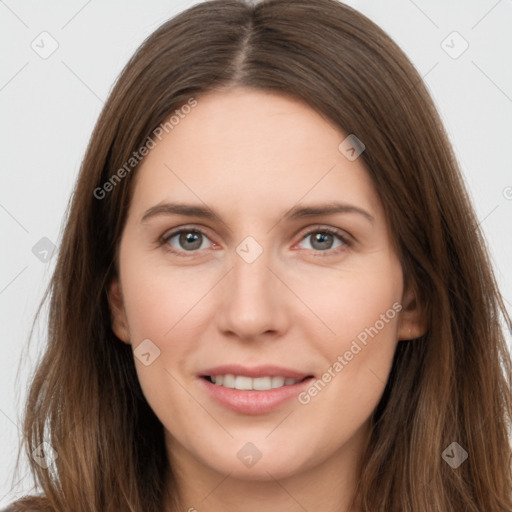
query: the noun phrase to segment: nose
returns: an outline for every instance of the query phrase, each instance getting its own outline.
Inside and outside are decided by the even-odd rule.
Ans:
[[[250,263],[235,253],[233,257],[233,268],[222,282],[222,291],[223,295],[220,308],[217,314],[217,321],[218,327],[225,335],[249,341],[258,339],[263,336],[275,338],[284,333],[290,325],[290,293],[285,286],[277,277],[267,253],[265,251],[254,261]]]

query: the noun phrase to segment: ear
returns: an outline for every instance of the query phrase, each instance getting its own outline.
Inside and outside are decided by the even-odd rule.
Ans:
[[[427,320],[425,312],[421,307],[417,298],[417,296],[412,286],[407,286],[404,291],[401,304],[402,304],[402,310],[400,311],[400,315],[398,331],[398,340],[411,340],[419,337],[425,334],[427,330]]]
[[[121,286],[117,277],[115,277],[112,281],[109,288],[108,297],[111,315],[111,326],[113,331],[118,338],[125,343],[130,344],[130,338],[127,319],[123,301]]]

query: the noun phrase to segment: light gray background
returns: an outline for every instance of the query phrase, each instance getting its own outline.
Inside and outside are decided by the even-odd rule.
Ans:
[[[44,263],[44,236],[58,246],[63,215],[94,123],[117,75],[143,39],[174,14],[198,2],[190,1],[122,1],[76,0],[65,2],[0,0],[0,114],[0,167],[1,171],[0,208],[2,263],[0,267],[0,323],[2,327],[0,367],[0,507],[31,490],[24,465],[20,475],[13,475],[19,432],[21,406],[27,390],[27,376],[44,341],[45,317],[35,332],[31,350],[26,349],[30,325],[55,262],[55,256]],[[389,33],[408,55],[424,78],[440,111],[460,162],[494,261],[497,277],[508,306],[512,311],[512,241],[510,225],[512,218],[512,31],[512,0],[430,1],[424,0],[360,1],[352,0],[347,3],[364,13]],[[58,44],[57,50],[44,60],[30,45],[42,52],[51,48],[52,40],[40,33],[47,31]],[[31,249],[39,242],[43,244],[38,258]],[[465,52],[453,59],[465,46],[463,39],[470,45]]]

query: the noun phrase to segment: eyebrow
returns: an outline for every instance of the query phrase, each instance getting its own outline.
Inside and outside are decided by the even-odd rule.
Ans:
[[[363,209],[354,205],[336,202],[306,206],[301,206],[297,205],[288,210],[282,217],[284,220],[291,219],[289,220],[330,215],[342,213],[349,213],[361,215],[373,224],[375,219],[370,213]],[[142,217],[141,223],[145,223],[150,219],[156,216],[165,215],[179,215],[202,218],[212,220],[221,218],[210,209],[204,206],[181,203],[171,203],[167,202],[158,204],[148,209]]]

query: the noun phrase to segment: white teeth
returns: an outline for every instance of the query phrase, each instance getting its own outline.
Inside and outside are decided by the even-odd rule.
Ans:
[[[242,390],[249,390],[253,389],[252,384],[253,386],[253,379],[249,377],[241,376],[236,376],[235,381],[235,389]]]
[[[264,391],[294,384],[301,381],[297,379],[281,377],[271,377],[269,376],[254,378],[243,376],[237,376],[230,374],[209,377],[214,384],[223,386],[228,388],[242,390],[259,390]]]
[[[270,377],[258,377],[260,378],[256,378],[252,379],[253,381],[252,385],[254,390],[268,390],[272,388],[272,378]]]
[[[285,382],[285,378],[283,377],[272,377],[272,388],[278,388],[284,386]]]
[[[229,374],[223,376],[223,386],[229,388],[235,388],[235,378],[233,375]]]

